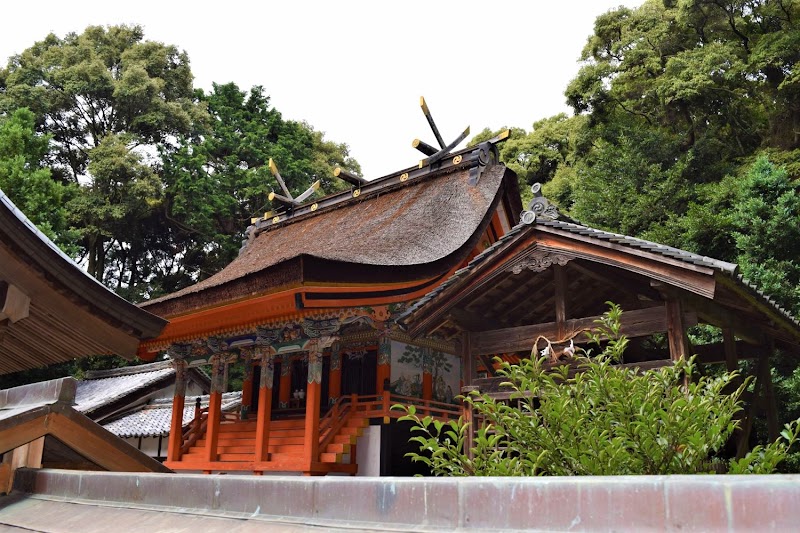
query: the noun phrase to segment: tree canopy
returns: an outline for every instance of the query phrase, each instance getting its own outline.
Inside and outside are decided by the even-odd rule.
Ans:
[[[796,316],[800,315],[800,256],[797,251],[800,223],[800,27],[800,4],[781,0],[647,0],[638,8],[619,7],[597,17],[593,33],[583,50],[579,72],[564,92],[574,116],[559,115],[535,122],[530,131],[515,129],[501,150],[501,159],[518,173],[523,194],[534,181],[544,182],[544,194],[566,214],[585,224],[662,243],[739,264],[741,273]],[[800,416],[797,362],[775,357],[774,376],[787,421]]]
[[[198,100],[207,106],[210,122],[206,129],[183,137],[178,148],[164,153],[165,211],[185,249],[181,275],[187,278],[206,277],[222,268],[234,258],[241,245],[243,232],[252,217],[260,216],[270,208],[265,194],[272,190],[281,190],[266,165],[271,157],[278,162],[281,174],[293,194],[303,192],[317,177],[323,181],[323,190],[331,192],[342,185],[333,180],[334,169],[338,166],[360,174],[360,166],[348,155],[348,146],[325,140],[322,134],[305,123],[284,120],[279,112],[271,107],[262,87],[252,87],[249,92],[243,91],[234,83],[215,84],[209,94],[198,93]],[[171,290],[175,287],[165,286],[163,290]]]
[[[294,191],[306,188],[317,175],[329,189],[337,186],[329,181],[336,165],[360,174],[358,163],[349,157],[347,145],[330,141],[306,123],[284,120],[260,86],[244,92],[233,83],[215,84],[210,94],[194,87],[188,55],[173,45],[146,40],[141,26],[92,26],[61,38],[52,34],[9,60],[0,73],[0,186],[15,193],[11,198],[99,280],[129,299],[137,300],[175,290],[218,271],[235,257],[250,219],[267,211],[267,194],[277,186],[265,165],[273,157]]]

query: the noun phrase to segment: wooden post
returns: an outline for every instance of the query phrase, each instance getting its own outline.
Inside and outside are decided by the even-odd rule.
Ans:
[[[279,408],[288,408],[289,406],[291,396],[293,391],[291,389],[291,362],[289,357],[286,355],[282,357],[281,366],[279,390]]]
[[[318,341],[309,343],[309,359],[306,398],[304,444],[304,456],[307,470],[303,473],[310,474],[313,463],[319,462],[319,440],[320,406],[322,363],[322,352]]]
[[[738,371],[738,359],[734,334],[733,329],[729,327],[722,328],[723,343],[726,367],[729,372]]]
[[[559,342],[564,342],[566,335],[566,284],[567,286],[565,267],[557,264],[553,264],[554,284],[555,319],[557,330],[557,337]]]
[[[329,397],[331,402],[334,403],[338,400],[341,394],[341,377],[342,379],[341,365],[342,361],[341,356],[341,347],[339,341],[333,343],[331,348],[329,382]]]
[[[478,389],[473,385],[477,376],[476,369],[475,359],[471,351],[471,333],[466,331],[461,334],[459,349],[463,367],[462,369],[463,379],[467,386],[461,388],[461,392],[466,396],[469,391]],[[474,432],[475,434],[473,410],[470,404],[462,400],[462,413],[463,421],[469,425],[465,438],[464,447],[464,452],[469,460],[473,460]]]
[[[777,408],[771,373],[768,368],[768,370],[765,375],[765,396],[767,415],[768,433],[770,442],[773,442],[779,438],[780,428],[777,413]]]
[[[390,421],[390,410],[391,406],[390,401],[390,391],[384,391],[381,398],[382,402],[383,423],[387,425]]]
[[[385,383],[391,378],[391,339],[389,335],[389,329],[383,323],[379,323],[378,328],[379,332],[378,341],[377,366],[376,377],[376,391],[379,396],[384,392]]]
[[[733,329],[729,327],[724,327],[722,330],[724,355],[725,357],[726,368],[728,372],[738,371],[738,356],[735,338]],[[742,382],[741,376],[739,376],[728,385],[724,392],[730,394],[740,386]],[[736,415],[737,419],[741,419],[741,412]]]
[[[676,299],[671,298],[666,301],[667,328],[670,356],[674,362],[683,357],[689,358],[688,340],[685,329],[680,301]]]
[[[172,359],[172,363],[175,369],[175,386],[173,398],[170,429],[168,445],[167,461],[181,461],[181,450],[183,438],[182,430],[183,426],[183,417],[186,387],[188,364],[182,357],[175,353],[171,353]]]
[[[464,453],[470,461],[475,457],[473,452],[475,430],[474,423],[475,420],[472,405],[463,400],[462,402],[461,410],[464,423],[469,424],[465,437],[463,454]],[[468,396],[471,391],[479,390],[477,386],[468,386],[463,388],[461,392],[464,396]]]
[[[272,397],[272,392],[274,375],[273,368],[273,356],[270,351],[271,349],[267,347],[261,354],[261,368],[258,403],[255,448],[255,462],[263,462],[269,460],[269,436],[271,421]]]
[[[219,435],[221,416],[221,402],[223,387],[225,361],[223,353],[212,356],[212,369],[211,390],[209,401],[207,424],[206,437],[205,460],[209,462],[217,461],[217,446]]]
[[[241,419],[246,420],[252,408],[253,370],[253,357],[246,357],[244,361],[245,366],[242,387],[242,400]]]
[[[780,430],[777,413],[777,409],[771,373],[770,365],[767,363],[763,376],[765,380],[764,387],[764,397],[766,405],[769,440],[773,442],[778,439]],[[768,346],[770,356],[774,353],[775,349],[774,344],[774,339],[769,339]]]
[[[757,412],[759,400],[759,396],[763,385],[766,381],[770,371],[769,364],[769,353],[764,353],[759,357],[756,372],[756,379],[754,384],[752,397],[750,405],[746,407],[746,411],[737,448],[737,458],[743,457],[749,449],[749,439],[752,427],[752,424]]]

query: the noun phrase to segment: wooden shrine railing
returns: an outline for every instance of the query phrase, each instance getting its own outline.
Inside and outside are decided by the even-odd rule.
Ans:
[[[420,416],[429,416],[445,420],[457,419],[462,413],[461,406],[453,404],[388,393],[380,395],[352,395],[340,397],[320,420],[319,433],[319,449],[324,450],[348,423],[353,417],[362,419],[383,418],[387,423],[390,418],[398,419],[406,414],[401,410],[392,410],[392,406],[398,404],[411,405],[415,406]],[[186,453],[206,434],[208,422],[208,408],[196,407],[194,420],[183,432],[181,455]],[[222,412],[222,421],[235,421],[239,418],[236,412]]]
[[[457,419],[461,413],[460,405],[394,394],[385,394],[372,396],[360,396],[357,411],[367,417],[372,418],[382,417],[399,418],[406,414],[401,410],[392,410],[391,406],[396,404],[413,405],[420,416],[430,416],[444,420]]]
[[[181,449],[181,454],[187,453],[190,448],[195,445],[198,440],[205,434],[207,427],[208,411],[208,407],[203,408],[195,407],[195,416],[191,423],[184,429],[183,433]],[[221,416],[221,421],[234,421],[240,419],[236,413],[222,411]]]
[[[389,393],[379,395],[358,395],[342,396],[334,403],[326,414],[320,421],[320,432],[319,449],[324,449],[352,417],[395,419],[402,417],[405,413],[401,410],[392,410],[392,406],[398,404],[411,405],[415,406],[419,415],[432,417],[447,420],[457,419],[462,413],[461,407],[450,403],[428,400]]]

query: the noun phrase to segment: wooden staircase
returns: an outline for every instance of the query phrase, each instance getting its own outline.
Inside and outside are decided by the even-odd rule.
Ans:
[[[359,396],[354,395],[341,397],[319,421],[318,453],[312,459],[305,450],[305,417],[270,420],[267,461],[257,461],[255,452],[257,420],[236,420],[236,414],[224,413],[220,424],[215,457],[209,459],[207,455],[207,409],[197,409],[193,424],[184,432],[180,461],[165,461],[164,465],[176,471],[198,471],[206,473],[231,471],[250,472],[261,474],[265,472],[300,472],[313,475],[334,472],[356,474],[357,466],[354,454],[357,441],[372,420],[382,420],[384,424],[405,414],[400,410],[390,409],[393,403],[414,405],[421,416],[430,416],[444,421],[459,418],[460,409],[452,404],[390,394]]]
[[[361,418],[351,418],[333,435],[319,452],[318,462],[314,462],[309,470],[304,454],[304,418],[271,420],[269,434],[268,461],[255,463],[256,420],[238,421],[226,421],[221,424],[217,446],[217,460],[210,462],[206,460],[206,436],[199,439],[183,454],[180,462],[171,462],[168,466],[174,470],[231,471],[309,471],[313,473],[342,472],[355,474],[357,467],[354,458],[350,458],[350,452],[354,450],[354,446],[368,424],[368,420]]]

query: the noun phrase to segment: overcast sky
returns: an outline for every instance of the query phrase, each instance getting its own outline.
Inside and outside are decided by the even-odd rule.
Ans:
[[[478,2],[472,1],[323,1],[245,2],[234,0],[214,3],[140,0],[136,2],[47,0],[4,5],[3,27],[0,33],[0,59],[19,53],[50,33],[81,32],[87,25],[141,24],[148,39],[175,45],[189,53],[196,86],[209,90],[213,82],[234,82],[244,89],[261,84],[285,119],[305,120],[331,140],[347,143],[369,180],[416,164],[421,155],[410,147],[414,137],[436,144],[419,107],[419,97],[424,95],[446,143],[451,141],[469,124],[473,135],[486,127],[516,126],[529,129],[534,121],[567,111],[562,92],[578,71],[578,59],[597,15],[621,4],[634,8],[643,0],[587,0]]]

